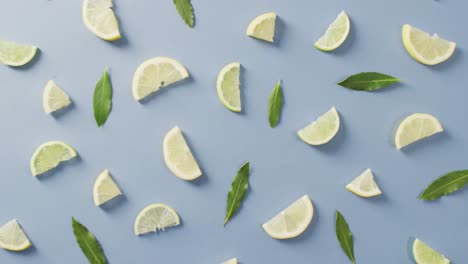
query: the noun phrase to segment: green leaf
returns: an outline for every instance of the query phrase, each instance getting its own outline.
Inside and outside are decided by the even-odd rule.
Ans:
[[[191,3],[191,0],[173,0],[177,10],[180,16],[184,21],[190,28],[193,28],[194,24],[194,20],[193,7]]]
[[[112,100],[112,88],[108,72],[106,67],[106,69],[99,81],[97,83],[94,92],[93,102],[94,112],[94,116],[98,127],[101,127],[107,120],[111,110]]]
[[[243,201],[249,185],[248,178],[249,180],[249,173],[250,167],[249,162],[246,162],[239,170],[236,176],[231,185],[227,198],[227,202],[226,215],[224,225],[228,222],[233,215],[237,212],[240,206]]]
[[[281,85],[281,81],[278,81],[274,88],[273,89],[269,97],[268,106],[268,114],[270,126],[272,128],[274,128],[277,124],[279,120],[281,113],[283,101],[283,94]]]
[[[435,200],[443,196],[454,192],[465,186],[468,182],[468,170],[462,170],[458,171],[454,171],[442,176],[431,183],[422,193],[419,197],[419,199],[424,200]]]
[[[337,209],[336,214],[336,224],[335,222],[336,235],[342,249],[351,261],[354,264],[355,262],[354,252],[353,245],[353,237],[348,225],[346,221],[340,212]]]
[[[400,82],[400,79],[385,74],[374,72],[365,72],[353,75],[338,83],[338,84],[346,88],[359,91],[371,91],[378,90],[385,87],[395,83]]]
[[[91,232],[89,232],[87,228],[80,223],[74,218],[72,218],[72,225],[74,234],[77,242],[83,252],[87,258],[90,264],[106,264],[107,260],[101,247],[99,243]]]

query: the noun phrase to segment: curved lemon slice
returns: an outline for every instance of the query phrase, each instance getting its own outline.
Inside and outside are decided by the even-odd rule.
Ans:
[[[50,80],[44,89],[43,96],[43,108],[45,113],[51,113],[64,108],[70,105],[71,101],[68,95],[52,80]]]
[[[106,169],[98,176],[95,182],[93,190],[93,195],[94,205],[98,206],[105,203],[110,200],[122,194],[121,190],[113,179],[108,170]]]
[[[0,62],[6,65],[16,67],[22,66],[26,64],[32,60],[35,56],[37,52],[37,47],[31,45],[19,44],[14,42],[8,41],[0,41]]]
[[[431,115],[422,113],[415,113],[405,118],[401,123],[398,128],[396,132],[395,139],[395,145],[397,149],[401,149],[404,147],[417,141],[431,136],[444,130],[441,124],[438,119]]]
[[[240,63],[236,62],[227,65],[221,70],[218,76],[217,81],[217,91],[218,97],[221,102],[225,107],[231,111],[236,112],[241,112],[240,82]]]
[[[160,88],[165,87],[189,77],[189,74],[183,65],[177,61],[173,59],[165,57],[155,57],[144,62],[138,67],[134,75],[132,85],[132,90],[133,98],[138,101],[159,90]]]
[[[30,163],[30,169],[33,176],[39,175],[57,167],[62,162],[72,159],[78,155],[75,149],[69,145],[61,141],[49,141],[39,146],[33,154]]]
[[[345,11],[341,11],[341,12],[336,18],[329,26],[325,33],[319,39],[314,45],[316,48],[322,51],[331,51],[336,49],[342,45],[345,41],[350,31],[351,25],[350,20],[348,16]]]
[[[402,29],[402,37],[403,43],[406,49],[413,58],[417,61],[423,64],[430,65],[435,65],[440,63],[448,59],[452,56],[454,52],[456,47],[456,43],[440,38],[436,33],[432,36],[425,32],[409,25],[405,24]]]
[[[327,143],[332,139],[333,139],[339,130],[340,126],[340,120],[339,115],[334,106],[330,110],[321,116],[315,121],[310,124],[304,128],[298,131],[298,135],[301,140],[308,144],[313,145],[321,145]]]
[[[375,181],[374,176],[371,170],[367,168],[361,175],[357,177],[350,183],[346,186],[346,189],[357,195],[361,197],[365,197],[366,198],[380,195],[382,193]]]
[[[449,264],[450,260],[420,240],[416,239],[413,244],[413,255],[415,260],[417,264]]]
[[[82,18],[85,25],[90,31],[100,38],[105,40],[112,41],[117,40],[121,38],[117,19],[112,9],[112,0],[83,0],[82,13]]]
[[[273,12],[263,14],[255,18],[248,26],[246,34],[249,36],[262,40],[269,42],[274,42],[275,28],[276,24],[276,20],[277,14]]]
[[[167,166],[172,173],[176,176],[184,180],[193,180],[201,176],[202,173],[191,151],[186,142],[180,129],[176,126],[168,132],[165,136],[163,143],[163,147],[164,159]]]
[[[296,237],[303,233],[307,228],[312,220],[314,211],[312,203],[310,199],[307,195],[304,195],[270,220],[261,226],[267,234],[273,238],[278,239],[287,239]]]
[[[0,228],[0,248],[12,251],[21,251],[25,250],[31,246],[31,243],[27,237],[25,233],[15,218],[1,227]]]
[[[231,259],[226,261],[221,264],[238,264],[238,262],[237,258],[233,258]]]
[[[150,205],[143,209],[138,215],[135,221],[134,228],[134,234],[139,235],[144,234],[152,232],[156,232],[160,230],[164,230],[167,228],[179,225],[180,221],[178,214],[170,206],[163,204],[158,203]]]

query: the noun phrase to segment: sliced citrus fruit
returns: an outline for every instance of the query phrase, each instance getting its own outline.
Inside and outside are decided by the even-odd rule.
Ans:
[[[308,144],[313,145],[321,145],[327,143],[332,139],[333,139],[339,130],[340,126],[340,118],[338,113],[334,106],[330,110],[318,118],[318,119],[302,129],[298,131],[298,135],[301,140]]]
[[[20,44],[10,41],[0,41],[0,62],[6,65],[16,67],[22,66],[26,64],[32,60],[35,56],[37,52],[37,47],[30,45]]]
[[[275,28],[276,24],[276,20],[277,14],[273,12],[263,14],[255,18],[248,26],[246,34],[249,36],[262,40],[270,42],[274,42]]]
[[[122,194],[121,190],[112,177],[107,169],[98,176],[95,182],[93,190],[93,194],[94,204],[98,206],[105,203],[110,200]]]
[[[159,203],[150,205],[143,209],[138,215],[135,221],[134,228],[134,234],[139,235],[144,234],[152,232],[156,232],[160,230],[164,230],[167,228],[179,225],[180,224],[180,220],[178,215],[174,209],[167,205]]]
[[[425,32],[417,28],[411,26],[407,24],[405,24],[402,29],[402,37],[403,43],[406,49],[413,58],[417,61],[423,64],[430,65],[435,65],[447,60],[452,56],[456,48],[456,43],[440,38],[436,33],[432,36]]]
[[[0,248],[12,251],[22,251],[30,247],[31,243],[25,233],[16,219],[13,219],[1,227],[0,228]]]
[[[112,41],[117,40],[121,38],[118,22],[116,17],[112,9],[112,0],[83,0],[82,13],[82,18],[85,25],[90,31],[100,38],[105,40]]]
[[[33,154],[30,163],[30,169],[33,176],[39,175],[57,167],[62,162],[72,159],[78,155],[74,148],[67,144],[61,141],[49,141],[39,146]]]
[[[405,118],[400,124],[396,132],[395,139],[395,145],[397,149],[401,149],[404,147],[422,139],[429,137],[444,130],[441,124],[438,119],[431,115],[422,113],[415,113]]]
[[[233,258],[231,259],[226,261],[221,264],[238,264],[238,262],[237,258]]]
[[[331,51],[336,49],[342,45],[345,41],[350,31],[351,25],[350,20],[348,16],[345,11],[341,11],[341,12],[336,18],[329,26],[325,33],[319,39],[314,45],[316,48],[322,51]]]
[[[450,260],[432,248],[422,241],[418,239],[416,239],[413,244],[413,255],[415,260],[417,264],[449,264]]]
[[[189,77],[189,73],[181,63],[173,59],[165,57],[155,57],[144,62],[139,66],[135,73],[133,78],[132,89],[133,98],[138,101],[159,90],[160,88],[165,87]]]
[[[217,81],[217,91],[218,97],[222,104],[228,109],[234,112],[241,112],[240,82],[240,63],[235,62],[227,65],[221,70],[218,76]]]
[[[314,211],[312,203],[310,199],[307,195],[304,195],[270,220],[261,226],[267,234],[273,238],[278,239],[287,239],[296,237],[303,233],[307,228],[312,220]]]
[[[50,80],[44,89],[43,96],[43,108],[45,113],[51,113],[64,108],[70,105],[71,101],[68,95],[52,80]]]
[[[361,175],[357,177],[350,183],[346,186],[346,189],[357,195],[361,197],[365,197],[366,198],[380,195],[382,193],[375,181],[374,176],[371,170],[367,168]]]

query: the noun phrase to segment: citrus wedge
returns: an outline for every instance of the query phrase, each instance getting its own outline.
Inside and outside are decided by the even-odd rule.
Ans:
[[[67,144],[61,141],[49,141],[39,146],[33,154],[30,163],[30,169],[33,176],[39,175],[57,167],[62,162],[72,159],[78,155],[74,148]]]
[[[339,130],[340,126],[340,120],[339,115],[334,106],[330,110],[318,118],[318,119],[302,129],[298,131],[298,135],[301,140],[308,144],[313,145],[321,145],[327,143],[332,139],[333,139]]]
[[[240,82],[240,63],[235,62],[227,65],[221,70],[218,76],[217,81],[217,91],[218,97],[222,104],[229,110],[235,112],[241,112]]]
[[[0,41],[0,62],[6,65],[16,67],[22,66],[26,64],[32,60],[35,56],[37,52],[37,47],[31,45],[19,44],[14,42],[8,41]]]
[[[21,251],[25,250],[31,246],[31,243],[27,237],[25,233],[16,219],[13,219],[1,227],[0,228],[0,248],[12,251]]]
[[[318,40],[314,45],[316,48],[322,51],[331,51],[336,49],[342,45],[345,41],[350,31],[351,25],[350,20],[348,16],[345,11],[341,11],[341,12],[336,18],[329,26],[325,33]]]
[[[237,258],[233,258],[231,259],[226,261],[221,264],[238,264],[238,262]]]
[[[83,0],[82,13],[82,18],[85,25],[90,31],[100,38],[105,40],[112,41],[117,40],[121,38],[118,22],[116,17],[112,9],[112,0]]]
[[[51,113],[64,108],[70,105],[71,101],[68,95],[52,80],[50,80],[44,89],[43,96],[43,108],[45,113]]]
[[[150,205],[143,209],[138,215],[135,221],[134,228],[134,232],[136,235],[147,234],[145,233],[156,232],[162,230],[164,231],[167,228],[179,225],[180,221],[178,214],[170,206],[163,204],[158,203]]]
[[[98,176],[95,182],[93,190],[93,195],[94,205],[98,206],[105,203],[110,200],[122,194],[121,190],[113,179],[108,170],[106,169]]]
[[[246,34],[249,36],[262,40],[269,42],[274,42],[275,28],[276,24],[276,20],[277,14],[273,12],[263,14],[255,18],[248,26]]]
[[[400,124],[396,132],[395,139],[395,145],[397,149],[401,149],[408,145],[420,140],[431,136],[444,130],[441,124],[438,119],[431,115],[422,113],[415,113],[405,118]]]
[[[371,170],[367,168],[361,175],[357,177],[350,183],[346,186],[346,189],[355,194],[361,197],[367,198],[380,195],[382,193],[375,181],[374,176]]]
[[[419,264],[449,264],[450,260],[420,240],[416,239],[413,244],[413,255],[416,263]]]

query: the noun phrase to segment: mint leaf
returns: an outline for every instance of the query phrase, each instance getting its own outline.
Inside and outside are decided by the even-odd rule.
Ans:
[[[283,94],[281,85],[281,81],[278,81],[274,88],[273,89],[269,97],[268,106],[268,114],[270,126],[272,128],[274,128],[277,124],[279,120],[281,113],[283,102]]]
[[[98,127],[101,127],[107,120],[111,110],[112,100],[112,88],[109,77],[108,72],[106,67],[106,69],[99,81],[97,83],[94,92],[93,102],[94,112],[94,116]]]
[[[365,72],[353,75],[338,83],[338,84],[346,88],[359,91],[375,91],[395,83],[400,82],[400,79],[385,74],[374,72]]]
[[[190,0],[173,0],[177,10],[180,16],[184,21],[190,28],[193,28],[194,24],[194,20],[193,7]]]
[[[435,200],[441,197],[451,193],[455,192],[461,188],[468,184],[468,170],[461,170],[459,171],[454,171],[442,176],[431,183],[423,192],[419,197],[419,199],[424,200]]]
[[[226,215],[224,223],[225,226],[230,219],[238,210],[240,206],[243,201],[249,185],[248,178],[249,180],[249,174],[250,166],[248,161],[240,168],[235,178],[232,183],[228,194],[227,201]]]
[[[336,221],[335,226],[336,236],[344,253],[346,254],[353,264],[355,263],[354,251],[353,246],[353,237],[348,225],[346,221],[342,215],[337,209],[336,212]]]
[[[72,218],[72,226],[75,237],[78,244],[83,252],[87,258],[90,264],[107,264],[107,260],[99,243],[91,232],[84,226],[74,218]]]

